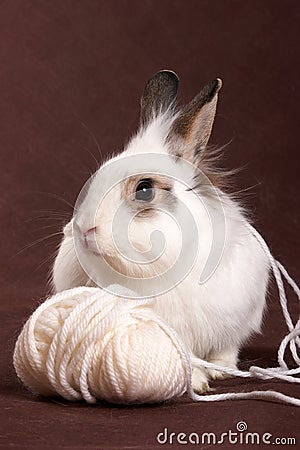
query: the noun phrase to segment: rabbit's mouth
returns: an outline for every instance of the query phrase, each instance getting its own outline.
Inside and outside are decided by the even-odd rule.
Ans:
[[[100,245],[96,238],[96,233],[94,233],[94,236],[89,236],[88,238],[84,238],[81,240],[84,251],[85,251],[94,256],[98,258],[102,258],[106,259],[108,257],[115,257],[115,255],[110,252],[102,247]]]

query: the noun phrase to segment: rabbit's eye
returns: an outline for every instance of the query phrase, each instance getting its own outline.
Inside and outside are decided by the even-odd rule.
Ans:
[[[153,181],[150,179],[144,179],[140,180],[136,188],[135,197],[136,200],[145,201],[151,201],[154,197]]]

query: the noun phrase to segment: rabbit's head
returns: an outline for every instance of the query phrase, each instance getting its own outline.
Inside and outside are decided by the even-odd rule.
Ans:
[[[199,194],[192,189],[196,186],[203,185],[203,196],[211,195],[216,180],[205,163],[208,143],[216,111],[218,92],[221,87],[221,80],[217,79],[208,84],[193,100],[180,110],[176,110],[176,101],[178,78],[174,72],[164,70],[157,73],[147,82],[141,101],[141,121],[139,130],[126,147],[122,153],[105,162],[84,187],[78,199],[73,219],[73,228],[78,258],[90,277],[101,283],[98,276],[106,280],[107,285],[115,281],[114,274],[125,278],[118,284],[125,284],[126,277],[144,280],[153,277],[162,277],[171,266],[175,268],[172,277],[177,278],[176,262],[184,247],[189,257],[196,259],[198,249],[198,235],[208,228],[208,219],[204,218],[206,206],[199,200]]]

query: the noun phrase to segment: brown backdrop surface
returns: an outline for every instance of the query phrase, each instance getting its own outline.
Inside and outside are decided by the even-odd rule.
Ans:
[[[226,152],[226,167],[245,167],[236,182],[236,190],[253,187],[243,195],[255,218],[255,224],[270,244],[273,252],[288,268],[292,276],[299,277],[298,239],[299,219],[299,152],[298,148],[299,94],[299,1],[154,1],[70,1],[36,1],[8,0],[0,2],[0,102],[1,226],[1,362],[0,367],[1,393],[1,447],[6,448],[156,448],[156,434],[165,427],[174,432],[224,432],[235,429],[238,421],[247,421],[249,431],[269,432],[276,436],[299,436],[299,410],[295,407],[257,401],[242,401],[195,405],[185,397],[176,403],[161,406],[122,407],[103,405],[92,406],[36,399],[20,386],[12,369],[12,353],[14,342],[25,319],[48,291],[47,275],[60,235],[45,238],[58,231],[71,214],[71,208],[82,185],[101,158],[122,147],[136,127],[139,110],[139,98],[146,79],[161,68],[174,69],[181,77],[180,100],[185,102],[198,92],[204,83],[218,76],[224,80],[212,142],[220,145],[232,140]],[[269,308],[262,334],[254,339],[242,353],[244,367],[252,363],[268,366],[276,365],[276,348],[286,331],[273,287],[268,302]],[[217,391],[257,389],[277,389],[291,395],[300,395],[296,386],[273,382],[228,380],[215,384]]]

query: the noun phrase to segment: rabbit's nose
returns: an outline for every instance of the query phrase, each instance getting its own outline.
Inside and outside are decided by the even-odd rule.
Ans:
[[[99,252],[96,236],[96,228],[98,227],[94,227],[81,232],[82,233],[83,241],[85,248],[91,251],[96,254],[100,253]]]

